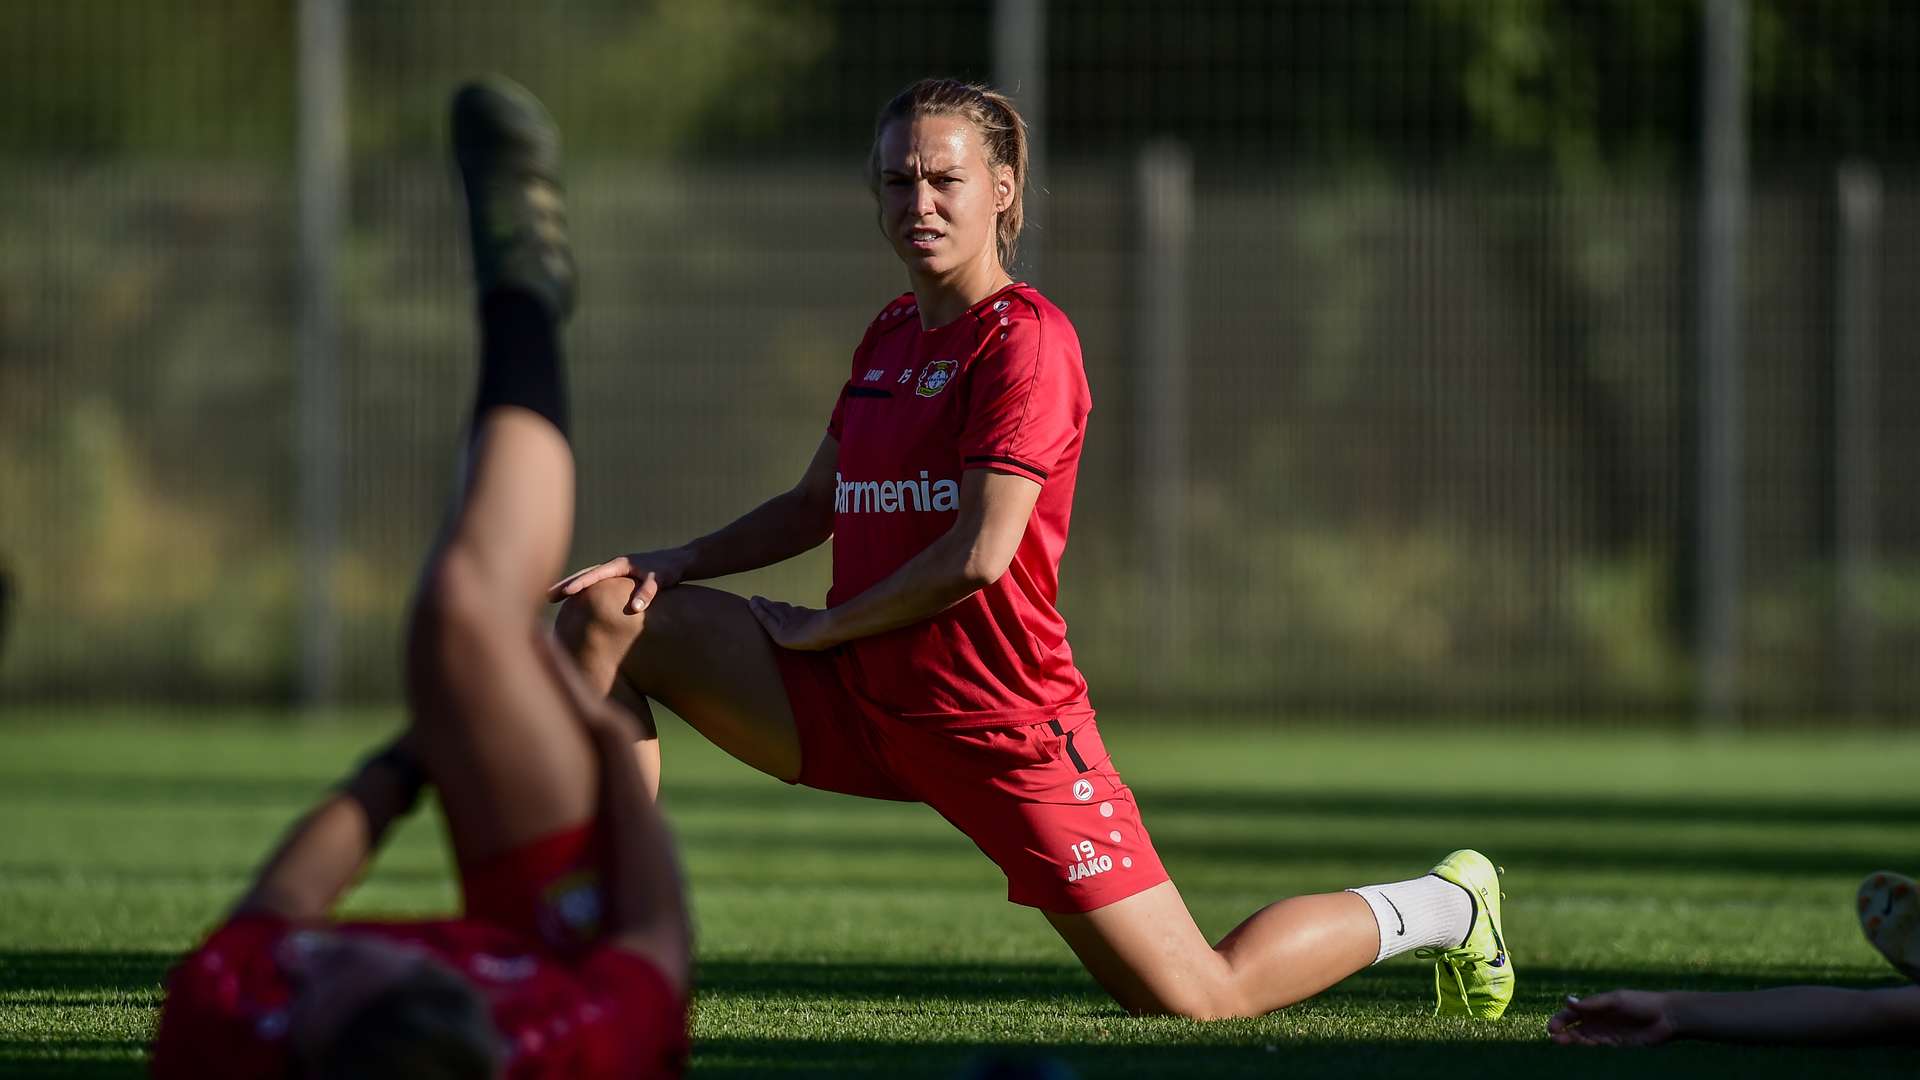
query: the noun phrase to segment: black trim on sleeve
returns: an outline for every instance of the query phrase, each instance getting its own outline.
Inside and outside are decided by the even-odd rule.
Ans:
[[[964,464],[970,466],[996,463],[1010,465],[1035,475],[1045,480],[1048,476],[1047,470],[1011,457],[996,455],[978,455],[964,458]]]
[[[883,388],[851,385],[846,388],[847,397],[876,398],[889,398],[893,396],[891,391]]]

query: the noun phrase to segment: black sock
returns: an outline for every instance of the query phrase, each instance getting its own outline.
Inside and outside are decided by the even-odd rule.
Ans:
[[[565,437],[569,434],[569,413],[557,325],[544,307],[531,296],[520,291],[498,290],[482,298],[480,305],[481,339],[480,381],[472,419],[476,429],[487,410],[502,406],[520,406],[547,418]]]

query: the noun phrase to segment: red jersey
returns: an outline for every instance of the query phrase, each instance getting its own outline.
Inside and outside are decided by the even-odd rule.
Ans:
[[[858,348],[827,430],[838,443],[830,607],[845,602],[890,575],[953,527],[963,470],[981,468],[1028,478],[1042,488],[1013,561],[998,581],[922,622],[844,644],[837,653],[848,685],[880,708],[899,716],[961,725],[1037,721],[1083,705],[1088,691],[1066,640],[1066,623],[1056,608],[1059,563],[1067,541],[1074,487],[1091,400],[1075,330],[1063,313],[1028,285],[1015,284],[989,297],[946,326],[923,330],[912,293],[894,300],[872,323]]]
[[[432,954],[475,985],[490,1004],[493,1022],[507,1049],[508,1078],[625,1077],[678,1076],[688,1052],[683,1001],[662,973],[646,959],[609,946],[596,947],[575,960],[562,960],[510,931],[471,919],[421,922],[346,923],[326,929],[402,942]],[[170,977],[151,1068],[158,1078],[281,1077],[292,1075],[287,1033],[291,987],[280,966],[281,950],[301,947],[303,928],[271,915],[240,915],[225,924],[175,967]]]

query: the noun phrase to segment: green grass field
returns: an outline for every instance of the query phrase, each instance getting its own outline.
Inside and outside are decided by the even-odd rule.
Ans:
[[[1431,968],[1407,957],[1361,974],[1313,1001],[1264,1020],[1207,1024],[1126,1018],[1102,996],[1036,913],[1006,904],[998,871],[930,810],[791,789],[727,760],[681,726],[668,724],[666,800],[688,868],[700,935],[695,1075],[953,1076],[990,1054],[1053,1055],[1087,1080],[1134,1076],[1401,1075],[1487,1065],[1508,1076],[1808,1075],[1817,1069],[1911,1068],[1911,1051],[1760,1051],[1689,1045],[1629,1053],[1555,1048],[1543,1040],[1543,1022],[1560,995],[1623,985],[1730,989],[1799,981],[1891,986],[1896,979],[1858,935],[1849,903],[1859,878],[1884,866],[1920,871],[1920,734],[1767,735],[1717,741],[1684,736],[1539,727],[1517,731],[1432,730],[1363,721],[1305,729],[1215,728],[1115,715],[1103,727],[1164,857],[1206,932],[1217,936],[1268,899],[1417,874],[1453,846],[1479,846],[1508,868],[1508,938],[1519,969],[1519,997],[1504,1021],[1475,1025],[1431,1020]],[[376,736],[380,716],[301,730],[232,718],[198,724],[145,713],[0,713],[0,1076],[138,1075],[166,968],[234,897],[271,838]],[[415,913],[449,911],[455,896],[432,814],[404,826],[349,911]]]

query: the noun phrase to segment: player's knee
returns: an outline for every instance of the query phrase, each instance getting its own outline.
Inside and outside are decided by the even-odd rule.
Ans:
[[[1135,1016],[1159,1015],[1198,1021],[1209,1021],[1257,1015],[1233,986],[1223,983],[1218,984],[1193,981],[1171,986],[1144,986],[1136,1000],[1119,1003]]]
[[[647,613],[630,615],[624,610],[633,593],[634,583],[628,578],[615,578],[597,583],[567,599],[562,605],[555,623],[556,633],[563,645],[576,652],[589,645],[609,641],[628,643],[639,636],[646,625]]]
[[[415,602],[413,634],[416,646],[440,639],[463,640],[499,629],[501,603],[495,579],[473,554],[456,549],[443,553],[428,570]]]

